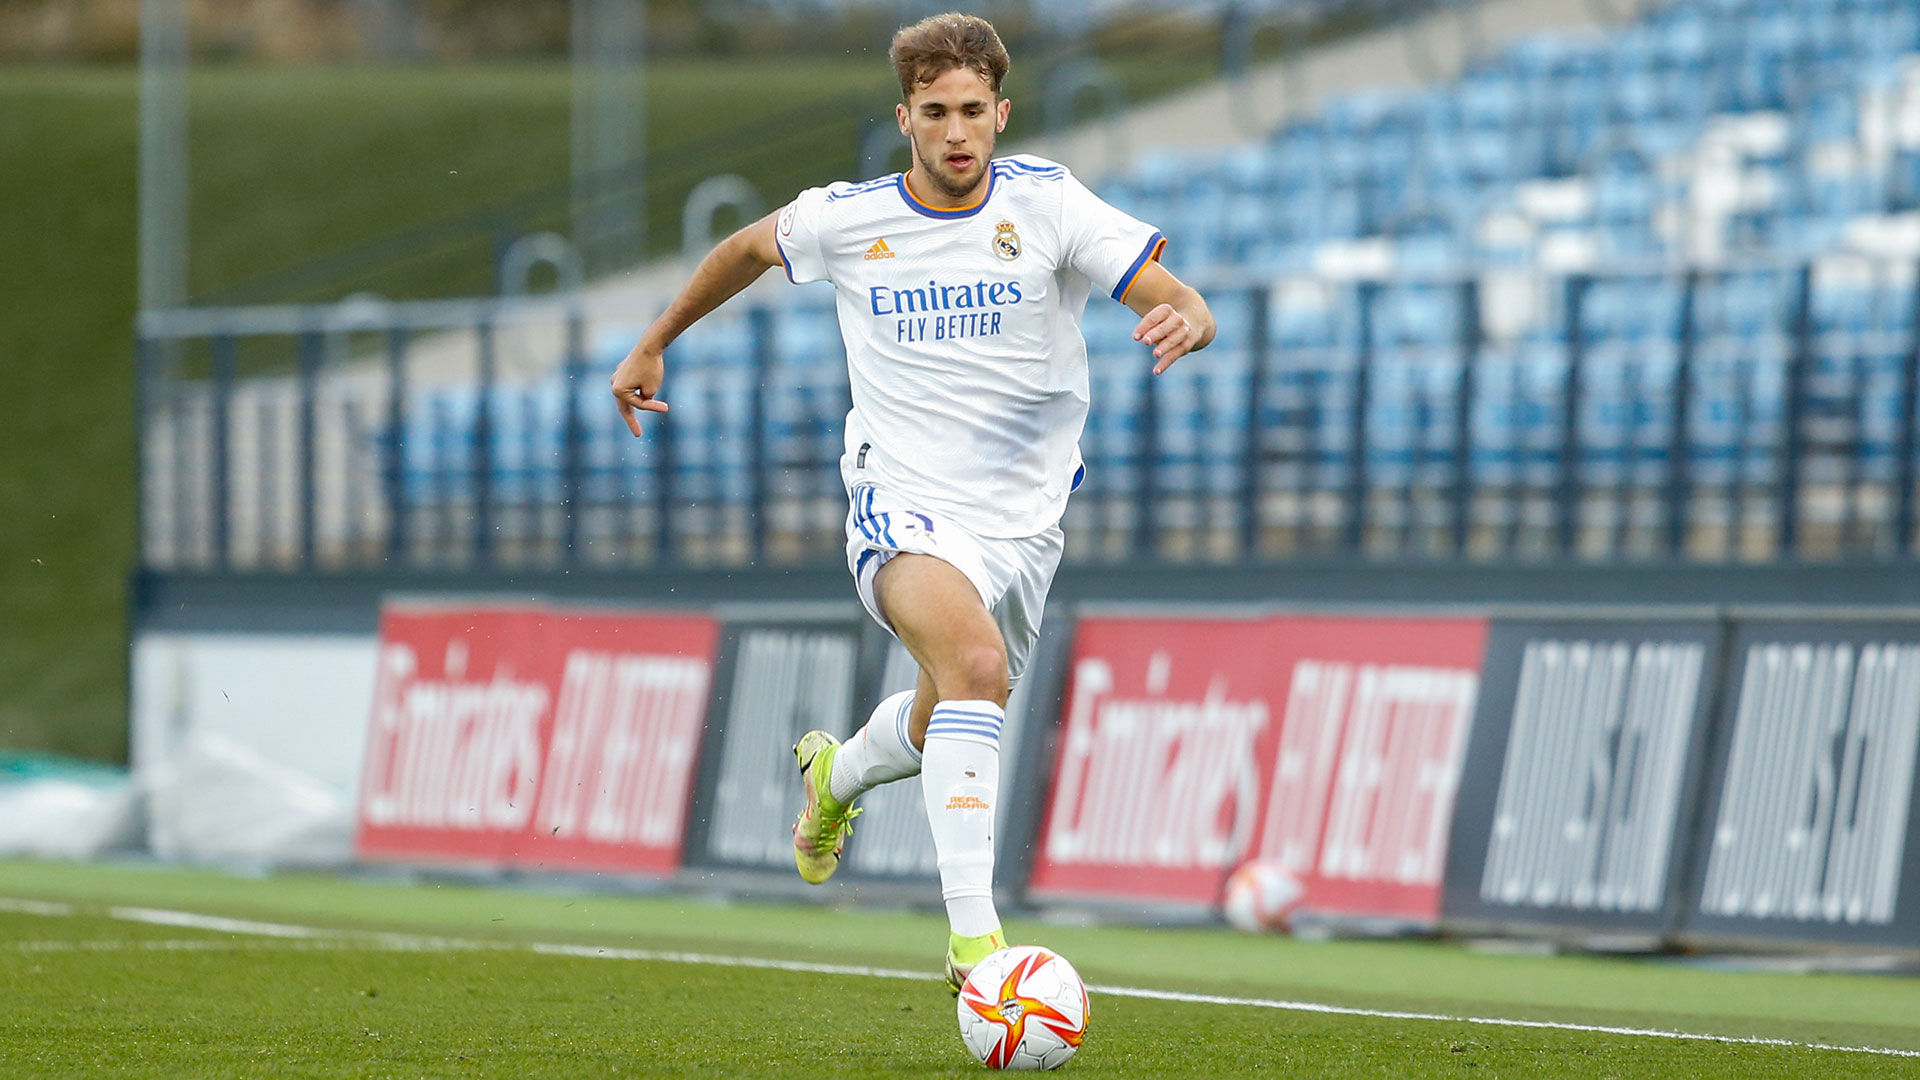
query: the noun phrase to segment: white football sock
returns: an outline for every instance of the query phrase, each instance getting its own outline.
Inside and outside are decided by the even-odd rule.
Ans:
[[[829,779],[829,791],[835,800],[846,803],[875,786],[917,775],[921,770],[921,754],[912,747],[908,730],[908,720],[916,693],[912,689],[891,695],[877,706],[864,726],[844,743],[836,753]]]
[[[968,937],[983,936],[1001,927],[992,901],[994,812],[997,801],[999,734],[1004,721],[1004,709],[990,700],[943,701],[933,709],[923,749],[923,792],[936,849],[943,893],[953,934]]]

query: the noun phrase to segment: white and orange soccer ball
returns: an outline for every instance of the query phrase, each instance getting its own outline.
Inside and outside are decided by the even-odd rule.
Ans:
[[[1072,965],[1057,954],[1038,946],[1017,946],[995,952],[976,964],[962,988],[957,1004],[960,1033],[968,1048],[981,1063],[992,1069],[1048,1070],[1062,1065],[1077,1052],[1085,1035],[1090,1003],[1084,983]]]
[[[1287,932],[1305,891],[1296,878],[1275,860],[1255,859],[1242,864],[1229,876],[1223,899],[1224,915],[1231,926],[1248,933]]]

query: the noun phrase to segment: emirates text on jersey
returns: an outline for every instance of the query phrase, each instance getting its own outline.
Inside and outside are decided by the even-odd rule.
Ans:
[[[998,335],[1001,331],[1001,313],[997,311],[965,310],[1013,305],[1021,301],[1022,292],[1018,281],[982,281],[966,285],[943,285],[931,280],[923,287],[902,289],[874,286],[869,289],[871,311],[875,317],[900,316],[921,312],[958,311],[963,313],[895,319],[897,340],[902,343]]]

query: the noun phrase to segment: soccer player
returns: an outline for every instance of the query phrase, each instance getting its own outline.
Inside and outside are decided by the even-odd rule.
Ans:
[[[889,50],[905,99],[895,113],[914,155],[906,173],[804,191],[790,204],[719,243],[615,371],[611,388],[630,430],[640,435],[639,411],[663,413],[664,350],[679,334],[776,265],[794,282],[831,281],[848,359],[852,400],[840,469],[849,497],[847,561],[863,606],[919,663],[917,688],[884,700],[844,746],[825,731],[808,732],[795,748],[806,800],[793,834],[797,868],[808,883],[824,882],[836,868],[861,794],[880,784],[921,774],[950,927],[945,973],[955,992],[975,963],[1006,944],[992,898],[993,826],[999,774],[998,739],[1010,690],[1031,656],[1064,539],[1058,521],[1085,472],[1076,446],[1088,412],[1088,361],[1078,322],[1090,292],[1105,294],[1141,316],[1132,336],[1152,352],[1155,375],[1212,340],[1216,325],[1201,295],[1158,264],[1163,235],[1101,201],[1059,164],[1029,156],[992,156],[1011,106],[999,93],[1010,60],[992,25],[976,17],[944,13],[899,30]]]

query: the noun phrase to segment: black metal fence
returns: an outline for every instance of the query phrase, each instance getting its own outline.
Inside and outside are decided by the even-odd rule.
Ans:
[[[1920,274],[1912,264],[1845,257],[1807,265],[1605,272],[1550,278],[1520,268],[1449,280],[1214,282],[1207,290],[1222,326],[1217,344],[1154,379],[1124,309],[1096,301],[1087,316],[1093,410],[1082,442],[1089,478],[1068,509],[1069,561],[1224,563],[1320,558],[1436,562],[1903,560],[1913,556]],[[433,569],[805,564],[839,559],[845,506],[837,468],[847,380],[833,311],[812,292],[789,304],[741,303],[712,317],[671,351],[665,397],[675,410],[635,441],[616,418],[604,379],[653,312],[572,298],[188,311],[149,316],[141,334],[143,564],[150,568],[266,572],[393,567]]]

